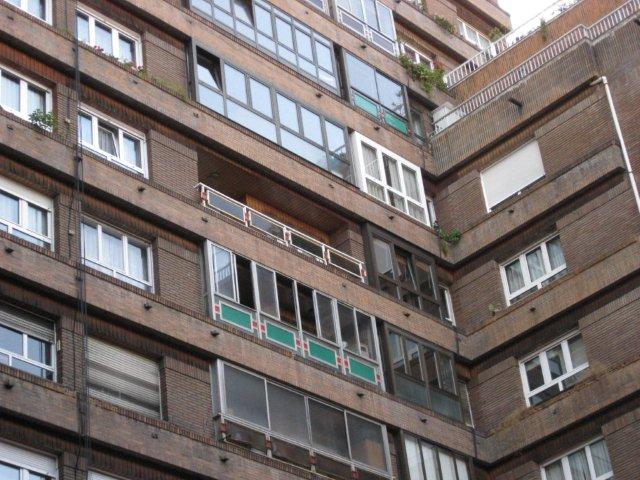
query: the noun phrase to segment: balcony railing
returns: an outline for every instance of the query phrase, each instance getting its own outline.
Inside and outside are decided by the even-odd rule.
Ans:
[[[478,109],[520,81],[524,79],[581,41],[586,39],[592,41],[609,31],[627,19],[631,17],[640,10],[640,0],[629,0],[628,2],[605,16],[588,28],[582,25],[576,27],[534,55],[499,79],[468,99],[434,122],[434,131],[432,136],[439,133],[474,111]]]
[[[200,190],[202,205],[216,210],[241,222],[247,227],[256,229],[276,239],[280,244],[291,247],[321,263],[334,267],[364,282],[366,281],[366,270],[364,262],[338,250],[315,239],[243,204],[211,188],[201,183],[196,186]]]
[[[445,75],[444,79],[449,89],[515,45],[519,43],[540,29],[541,25],[541,21],[548,23],[583,1],[584,0],[558,0],[531,19],[492,43],[486,48],[462,64]]]

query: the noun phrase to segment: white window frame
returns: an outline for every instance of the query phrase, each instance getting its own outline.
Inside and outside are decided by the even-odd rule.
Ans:
[[[35,18],[37,18],[49,24],[52,24],[52,0],[45,0],[45,18],[41,18],[36,16],[32,14],[28,11],[28,0],[20,0],[20,4],[19,8]],[[7,3],[13,4],[7,1]]]
[[[378,0],[374,0],[376,9],[376,20],[379,25],[380,14],[379,9],[386,9],[391,17],[391,24],[393,37],[389,37],[380,31],[370,26],[367,21],[367,10],[364,4],[364,0],[353,0],[360,3],[364,19],[357,17],[351,10],[340,5],[340,0],[335,0],[335,6],[337,13],[337,17],[341,24],[360,35],[364,36],[368,40],[384,50],[396,56],[398,51],[397,42],[397,33],[395,25],[395,18],[392,9]],[[375,35],[382,37],[393,43],[392,52],[376,41]],[[359,23],[362,30],[360,31],[350,23],[354,21]],[[346,22],[343,18],[344,14],[350,17]]]
[[[54,239],[53,232],[54,228],[53,213],[53,200],[18,183],[0,176],[0,191],[4,192],[19,199],[19,223],[16,224],[5,219],[0,218],[0,224],[7,226],[7,233],[14,235],[14,230],[19,231],[38,239],[47,244],[52,251],[54,250]],[[46,211],[47,213],[47,228],[48,236],[44,236],[29,229],[27,225],[28,211],[29,204],[33,205]]]
[[[97,46],[95,42],[95,22],[97,21],[105,25],[111,29],[112,43],[112,55],[117,58],[121,63],[126,61],[120,57],[120,44],[119,40],[121,36],[133,42],[135,49],[135,59],[134,66],[139,67],[143,67],[142,48],[142,44],[140,35],[129,29],[95,11],[83,5],[78,5],[77,12],[82,14],[88,17],[89,29],[89,41],[88,45],[94,48]],[[76,30],[77,28],[77,14],[76,16]]]
[[[525,250],[521,253],[505,262],[500,265],[500,272],[507,304],[511,305],[514,298],[519,296],[532,288],[537,287],[538,290],[543,288],[543,283],[567,268],[566,259],[564,264],[555,269],[551,269],[547,247],[547,243],[559,237],[558,233],[555,233]],[[526,258],[526,255],[540,247],[541,249],[544,268],[547,273],[533,282],[530,278],[530,274]],[[511,294],[506,272],[506,267],[515,261],[519,261],[525,285]]]
[[[21,445],[0,441],[0,461],[20,469],[20,480],[29,480],[29,472],[44,476],[48,479],[57,480],[58,476],[58,460],[54,457],[40,452],[25,448]]]
[[[145,134],[126,125],[87,106],[81,106],[78,116],[78,136],[83,146],[110,161],[124,168],[143,175],[146,178],[148,178],[148,162],[147,155],[146,138]],[[104,122],[117,130],[117,142],[118,156],[113,155],[100,149],[98,137],[98,126],[100,121]],[[124,134],[131,136],[140,142],[141,167],[124,162],[121,156],[124,151]],[[82,139],[80,129],[80,123],[79,118],[82,113],[91,117],[93,144],[86,143]]]
[[[82,224],[86,224],[97,228],[98,234],[98,259],[85,258],[84,254],[85,250],[85,238],[82,234],[81,243],[82,250],[81,254],[83,263],[89,267],[96,269],[111,276],[134,286],[139,283],[147,286],[146,291],[153,293],[154,291],[153,261],[151,245],[147,242],[134,237],[108,225],[103,224],[90,218],[83,218]],[[103,231],[112,235],[121,237],[123,246],[123,261],[124,271],[118,270],[104,263],[103,254],[102,237]],[[129,243],[137,246],[141,248],[146,248],[147,254],[147,273],[149,280],[147,281],[133,277],[128,273],[128,247]],[[137,283],[135,285],[120,277],[125,277]],[[91,264],[98,265],[102,270],[95,268]]]
[[[568,341],[581,335],[580,331],[574,331],[551,343],[522,359],[519,363],[519,368],[527,407],[531,406],[530,398],[558,384],[561,392],[565,390],[563,382],[567,379],[574,376],[589,367],[588,359],[583,365],[574,366],[571,358]],[[551,378],[547,355],[547,351],[558,346],[561,345],[563,358],[567,372],[563,375],[555,379]],[[544,384],[532,391],[529,387],[528,379],[526,369],[526,363],[536,358],[540,357],[540,364],[543,376]]]
[[[572,477],[568,457],[572,454],[585,449],[591,480],[603,480],[612,479],[614,476],[613,470],[598,477],[596,474],[590,447],[594,444],[604,440],[608,453],[608,447],[604,438],[605,437],[598,437],[564,454],[544,463],[541,467],[541,476],[542,480],[549,480],[546,474],[546,467],[558,461],[561,461],[564,478],[566,480],[572,480]]]
[[[380,145],[357,132],[353,132],[351,136],[352,150],[355,154],[354,168],[358,185],[361,190],[373,197],[380,200],[368,191],[367,185],[367,181],[371,181],[383,189],[384,195],[384,203],[398,211],[402,211],[407,215],[421,223],[431,226],[431,212],[428,207],[420,168]],[[383,160],[383,155],[390,157],[398,163],[398,174],[402,192],[391,187],[386,181],[386,177]],[[378,169],[381,176],[381,180],[366,174],[362,144],[363,142],[375,150]],[[413,172],[416,176],[419,200],[412,199],[406,192],[404,176],[402,171],[403,167]],[[390,192],[402,198],[406,207],[404,211],[392,206],[390,202]],[[409,213],[408,205],[409,203],[421,209],[424,216],[424,220],[420,220]]]
[[[6,72],[11,75],[18,78],[20,85],[20,110],[17,110],[0,104],[0,108],[17,116],[27,121],[31,121],[29,117],[30,115],[27,110],[28,106],[28,89],[30,85],[42,91],[45,93],[45,113],[50,113],[52,110],[52,94],[51,89],[38,82],[35,81],[12,69],[0,64],[0,74]],[[0,91],[2,86],[0,81]]]
[[[34,366],[52,372],[52,381],[56,381],[57,377],[56,360],[56,339],[55,328],[52,326],[54,341],[52,342],[32,333],[27,333],[18,329],[15,326],[4,324],[0,318],[0,325],[6,328],[19,332],[22,336],[22,343],[23,353],[27,352],[28,344],[28,336],[50,344],[51,348],[52,365],[48,365],[35,361],[23,355],[19,355],[8,350],[0,348],[0,353],[9,357],[10,361],[10,367],[20,370],[19,366],[14,368],[12,360],[14,358]]]
[[[475,28],[470,25],[459,18],[457,18],[458,26],[460,35],[466,40],[480,50],[484,50],[490,46],[491,42],[489,38],[485,35],[481,33]],[[481,41],[482,38],[486,43],[484,45]]]
[[[449,287],[441,283],[438,286],[444,294],[444,298],[440,299],[443,303],[444,301],[444,305],[440,304],[446,308],[448,319],[442,319],[454,326],[456,325],[454,312],[453,309],[452,299]]]
[[[433,59],[429,56],[423,53],[415,47],[403,41],[400,45],[400,49],[401,53],[405,55],[411,59],[414,63],[419,64],[428,64],[429,68],[434,69],[434,63]]]

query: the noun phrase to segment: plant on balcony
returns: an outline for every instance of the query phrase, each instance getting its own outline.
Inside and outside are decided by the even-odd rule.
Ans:
[[[436,15],[434,19],[435,22],[444,30],[451,34],[454,34],[455,32],[454,26],[450,21],[443,17]]]
[[[542,39],[545,43],[548,41],[549,37],[548,25],[546,21],[542,18],[540,20],[540,30]]]
[[[34,125],[42,129],[51,131],[57,128],[57,120],[53,112],[46,113],[39,109],[34,111],[30,114],[29,119]]]
[[[489,33],[489,37],[491,41],[491,42],[495,42],[501,38],[505,35],[505,32],[498,27],[494,27]]]
[[[442,228],[440,224],[436,221],[433,225],[435,231],[441,241],[442,250],[444,254],[448,254],[449,248],[450,246],[454,246],[460,241],[462,234],[458,229],[453,229],[447,232]]]
[[[422,63],[416,63],[408,55],[402,55],[399,60],[401,64],[413,79],[420,82],[421,86],[426,93],[430,93],[434,87],[444,91],[446,89],[446,85],[444,81],[444,70],[437,67],[433,69]]]

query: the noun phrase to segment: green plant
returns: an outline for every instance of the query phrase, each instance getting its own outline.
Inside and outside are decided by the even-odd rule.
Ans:
[[[541,36],[544,42],[547,42],[549,37],[548,25],[546,21],[542,18],[540,20],[540,28]]]
[[[454,246],[460,241],[462,234],[458,229],[453,229],[447,232],[442,228],[440,224],[436,221],[433,226],[437,234],[441,241],[442,250],[444,254],[448,254],[449,246]]]
[[[492,42],[495,42],[504,36],[505,33],[498,27],[494,27],[489,33],[489,37]]]
[[[434,19],[434,20],[440,27],[446,31],[451,34],[454,34],[455,32],[454,26],[450,21],[443,17],[436,15]]]
[[[446,85],[444,81],[444,70],[440,68],[429,68],[429,66],[422,63],[415,63],[406,55],[402,55],[399,60],[401,64],[407,71],[412,78],[420,82],[422,87],[425,92],[430,93],[434,87],[444,91],[446,89]]]
[[[57,120],[53,112],[46,113],[39,109],[34,111],[30,114],[29,119],[33,124],[40,128],[49,130],[53,130],[57,129]]]

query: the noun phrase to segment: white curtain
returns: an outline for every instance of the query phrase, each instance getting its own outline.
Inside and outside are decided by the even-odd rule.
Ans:
[[[401,187],[397,161],[383,154],[383,160],[385,171],[386,177],[386,183],[393,188],[398,191],[402,191]]]
[[[561,461],[558,461],[550,465],[545,468],[545,472],[547,480],[565,480]]]
[[[128,260],[129,276],[141,280],[148,281],[148,268],[147,249],[136,245],[128,244]]]
[[[600,440],[590,446],[591,454],[594,467],[596,475],[600,476],[605,474],[611,472],[612,468],[607,448],[604,440]]]
[[[541,248],[538,248],[531,252],[526,255],[527,264],[530,276],[531,281],[534,281],[541,277],[545,274],[545,269],[542,254]]]
[[[3,192],[0,192],[0,219],[1,219],[15,223],[19,223],[19,202],[17,198],[8,195]]]
[[[414,437],[406,436],[405,439],[405,448],[407,459],[407,463],[409,472],[410,480],[424,480],[420,450],[418,441]]]
[[[562,248],[559,237],[555,238],[547,243],[547,249],[551,268],[555,270],[555,269],[563,266],[566,264]]]
[[[122,238],[103,232],[102,237],[102,245],[103,263],[108,266],[121,271],[124,269],[123,245]]]
[[[117,156],[118,154],[116,145],[115,136],[114,132],[109,129],[104,127],[103,125],[99,125],[98,130],[98,137],[99,147],[102,151],[106,152],[111,155]]]
[[[82,233],[83,255],[84,258],[98,261],[98,232],[96,227],[86,224],[82,224]]]
[[[513,262],[505,267],[505,271],[510,292],[512,293],[517,291],[524,286],[524,279],[522,273],[520,261],[516,260],[517,261]]]
[[[28,227],[33,231],[45,236],[48,234],[48,225],[47,218],[48,216],[46,211],[35,206],[29,205],[28,210]]]
[[[420,199],[418,182],[416,172],[407,168],[403,166],[402,168],[405,187],[406,193],[409,197],[417,201],[421,200]]]
[[[2,106],[18,111],[20,110],[20,85],[19,80],[9,76],[4,73],[3,72],[0,87],[0,101]]]
[[[571,473],[571,480],[591,480],[586,454],[585,450],[581,450],[572,454],[568,457],[569,465]]]

